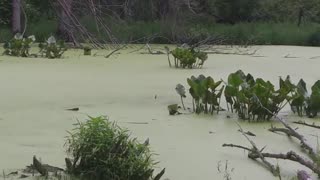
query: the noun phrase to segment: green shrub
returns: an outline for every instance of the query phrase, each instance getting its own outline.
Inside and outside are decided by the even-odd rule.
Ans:
[[[56,39],[52,36],[48,38],[48,40],[44,43],[39,43],[40,53],[43,57],[50,58],[48,59],[60,58],[67,49],[67,47],[65,45],[64,41],[60,40],[61,41],[56,41]]]
[[[35,36],[29,36],[28,38],[24,38],[20,33],[17,33],[14,37],[14,38],[4,44],[4,50],[5,48],[4,54],[7,55],[21,57],[27,57],[31,54],[29,54],[30,47],[31,49],[31,44],[35,42]]]
[[[135,139],[130,138],[128,132],[119,128],[116,124],[102,116],[97,118],[92,117],[84,123],[78,123],[75,129],[71,132],[66,144],[67,148],[67,152],[71,155],[72,163],[67,163],[68,171],[73,174],[91,179],[126,180],[159,180],[163,174],[164,170],[154,178],[152,177],[154,170],[153,168],[156,163],[153,160],[147,141],[143,144],[140,143]]]

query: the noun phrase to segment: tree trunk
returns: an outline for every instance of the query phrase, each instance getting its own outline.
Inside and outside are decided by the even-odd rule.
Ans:
[[[304,15],[304,13],[303,8],[301,8],[299,9],[298,18],[298,24],[297,24],[299,28],[302,22],[302,19]]]
[[[21,33],[21,0],[12,0],[12,31],[14,34],[19,33]]]
[[[59,15],[59,21],[57,33],[58,36],[68,42],[72,42],[74,41],[72,31],[72,24],[70,18],[71,13],[72,9],[72,4],[73,0],[65,0],[63,1],[59,1],[61,2],[59,6],[60,10]]]

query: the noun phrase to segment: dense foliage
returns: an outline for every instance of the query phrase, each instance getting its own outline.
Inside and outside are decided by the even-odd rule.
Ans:
[[[71,132],[66,144],[68,152],[71,156],[73,162],[68,165],[68,171],[73,174],[91,179],[127,180],[159,180],[163,174],[164,170],[159,174],[153,178],[154,167],[155,163],[152,158],[152,154],[150,151],[147,140],[143,145],[130,137],[127,131],[120,128],[114,123],[103,117],[90,117],[90,119],[83,123],[78,123],[75,129]]]

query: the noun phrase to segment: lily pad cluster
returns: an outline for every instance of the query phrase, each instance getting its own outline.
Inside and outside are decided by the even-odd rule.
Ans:
[[[3,54],[11,56],[24,57],[29,57],[30,54],[29,51],[31,47],[31,45],[36,41],[35,36],[33,36],[33,35],[26,38],[24,38],[22,34],[18,33],[14,36],[14,38],[4,44],[4,46],[3,46],[5,50]]]
[[[216,81],[211,77],[206,77],[203,75],[199,75],[198,77],[192,76],[193,77],[187,79],[188,85],[190,86],[189,91],[189,92],[192,97],[193,111],[197,113],[198,114],[202,113],[209,114],[213,114],[215,110],[218,113],[221,108],[220,107],[221,98],[224,87],[225,86],[221,86],[222,81]],[[176,88],[177,93],[181,96],[182,101],[182,97],[186,97],[184,93],[185,93],[184,88],[181,84],[178,84]]]
[[[281,79],[281,86],[284,86],[289,89],[291,94],[288,97],[288,101],[290,104],[292,111],[300,116],[301,116],[305,115],[311,118],[315,117],[320,110],[320,80],[314,83],[314,84],[311,88],[311,95],[307,90],[305,81],[301,78],[297,85],[292,84],[289,78],[288,77],[285,81]]]
[[[176,68],[191,68],[189,69],[196,68],[202,68],[202,67],[204,63],[207,59],[208,58],[207,53],[203,52],[199,50],[196,50],[192,48],[177,48],[172,51],[171,52],[171,53],[174,58],[174,64]],[[171,63],[169,59],[169,66],[171,66]]]
[[[57,58],[61,58],[61,57],[63,54],[67,49],[66,45],[65,45],[64,41],[61,40],[57,41],[56,40],[53,35],[52,37],[51,35],[45,43],[40,43],[39,46],[40,50],[40,54],[44,57],[51,59]]]
[[[277,114],[283,108],[287,102],[287,98],[290,90],[283,86],[276,90],[274,85],[270,81],[266,81],[261,78],[255,78],[250,74],[245,75],[240,69],[238,72],[232,73],[228,76],[228,82],[224,92],[227,104],[229,111],[229,105],[232,113],[234,110],[238,115],[240,119],[249,120],[257,120],[255,121],[264,120],[270,120],[273,116],[273,114]],[[270,112],[267,111],[272,111],[272,115]]]

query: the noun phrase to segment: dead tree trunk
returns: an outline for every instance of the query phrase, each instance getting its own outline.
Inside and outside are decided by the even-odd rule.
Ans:
[[[21,0],[12,0],[12,31],[14,34],[19,33],[21,33]]]
[[[72,32],[73,28],[71,24],[70,15],[72,10],[72,6],[73,0],[65,0],[60,2],[64,2],[59,5],[60,6],[59,17],[59,21],[57,33],[58,36],[66,41],[70,42],[74,42],[73,34]]]

